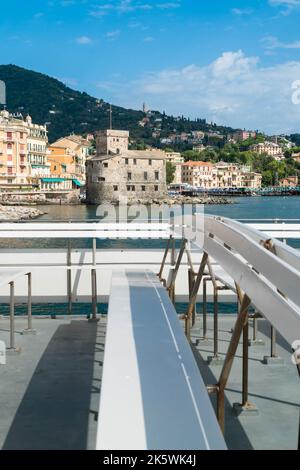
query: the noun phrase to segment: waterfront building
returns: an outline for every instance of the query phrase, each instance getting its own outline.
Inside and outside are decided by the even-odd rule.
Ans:
[[[206,189],[215,188],[221,189],[232,188],[241,188],[245,187],[255,189],[261,188],[262,176],[259,174],[251,171],[250,167],[244,166],[240,166],[234,163],[220,162],[213,164],[209,162],[195,162],[191,161],[182,164],[182,178],[181,182],[188,184],[196,188],[202,188]]]
[[[298,176],[289,176],[284,178],[279,181],[279,186],[282,187],[297,187],[298,185]]]
[[[205,189],[217,187],[216,184],[216,178],[213,173],[214,168],[213,164],[209,162],[194,161],[190,161],[182,164],[182,183],[185,183],[196,188],[205,188]]]
[[[242,180],[242,172],[239,166],[233,163],[220,162],[214,165],[214,170],[213,174],[216,180],[218,188],[239,188],[243,187]]]
[[[149,200],[153,198],[158,199],[166,197],[167,193],[166,178],[166,157],[164,152],[157,150],[149,149],[144,151],[132,150],[128,150],[129,136],[129,132],[120,130],[105,130],[97,133],[96,138],[96,144],[97,152],[96,156],[90,157],[86,161],[87,181],[87,199],[89,203],[96,204],[105,201],[117,202],[122,198],[126,198],[130,201],[141,200]]]
[[[181,173],[182,173],[181,167],[184,162],[184,158],[182,157],[181,153],[177,152],[164,152],[166,160],[170,162],[175,168],[175,171],[173,181],[174,184],[180,184],[182,181]]]
[[[47,163],[47,147],[48,139],[46,126],[34,124],[30,115],[25,120],[21,114],[14,115],[3,109],[0,113],[0,187],[3,189],[17,189],[39,187],[41,178],[45,176],[49,175],[49,166]]]
[[[66,165],[66,172],[72,179],[76,179],[80,183],[80,187],[85,184],[85,166],[86,160],[89,155],[91,145],[90,142],[81,136],[75,135],[72,135],[63,137],[52,144],[49,148],[51,152],[49,160],[54,160],[59,163],[60,162],[64,165]]]
[[[250,171],[242,173],[242,187],[248,188],[251,189],[257,189],[261,188],[262,184],[262,174]]]

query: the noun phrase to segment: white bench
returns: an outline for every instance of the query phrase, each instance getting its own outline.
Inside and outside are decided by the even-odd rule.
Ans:
[[[150,450],[227,449],[206,389],[190,347],[187,341],[173,305],[154,273],[147,271],[141,272],[122,270],[113,273],[109,307],[98,425],[97,449],[114,450]]]

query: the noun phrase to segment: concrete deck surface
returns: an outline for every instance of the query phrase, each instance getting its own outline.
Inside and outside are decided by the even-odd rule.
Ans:
[[[26,318],[16,318],[16,345],[22,347],[21,355],[7,356],[7,364],[0,367],[0,449],[95,449],[97,417],[100,393],[103,355],[105,342],[105,319],[101,319],[100,323],[90,323],[84,318],[64,318],[60,319],[34,319],[34,326],[37,330],[37,335],[20,335],[21,331],[26,327]],[[269,327],[263,319],[259,321],[260,338],[265,340],[266,346],[252,346],[249,350],[249,397],[259,409],[259,416],[236,417],[231,405],[241,400],[241,346],[239,348],[226,393],[226,442],[230,449],[296,449],[298,436],[300,399],[299,388],[300,384],[296,368],[291,362],[290,348],[279,335],[278,340],[278,354],[285,359],[285,365],[265,365],[261,362],[264,356],[269,354]],[[212,342],[208,345],[199,345],[194,351],[206,385],[216,383],[222,366],[207,366],[206,357],[212,354]],[[220,357],[224,356],[231,337],[231,330],[235,320],[235,315],[220,316]],[[0,321],[0,339],[9,342],[9,320],[3,317]],[[199,318],[193,331],[193,341],[201,336],[200,330],[201,322]],[[212,340],[212,317],[208,316],[209,336]]]

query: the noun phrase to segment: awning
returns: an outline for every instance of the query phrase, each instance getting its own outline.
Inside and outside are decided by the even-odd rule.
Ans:
[[[62,178],[41,178],[41,181],[45,183],[58,183],[62,182],[67,181],[66,179]]]
[[[79,180],[75,179],[72,180],[75,185],[79,187],[83,186],[83,185]]]

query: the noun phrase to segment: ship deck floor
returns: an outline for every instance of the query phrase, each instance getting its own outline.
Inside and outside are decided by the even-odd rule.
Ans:
[[[55,320],[48,318],[34,318],[34,326],[37,330],[36,336],[19,334],[26,326],[26,318],[16,318],[16,345],[23,349],[20,355],[7,356],[7,364],[0,367],[0,449],[94,449],[96,440],[97,416],[99,405],[106,322],[105,317],[98,323],[87,322],[83,317],[63,317]],[[300,384],[297,371],[291,360],[290,347],[278,334],[278,353],[285,361],[285,365],[263,365],[262,358],[270,353],[269,327],[264,320],[259,320],[259,337],[265,341],[266,346],[251,346],[249,350],[249,398],[257,407],[260,413],[256,416],[236,416],[232,408],[233,403],[241,401],[241,344],[236,357],[226,393],[226,441],[229,449],[293,449],[297,448],[300,400],[299,388]],[[208,344],[201,344],[193,349],[204,380],[206,384],[216,383],[222,366],[208,366],[206,362],[207,356],[212,355],[212,341]],[[231,337],[231,329],[235,320],[235,315],[220,315],[220,354],[223,358]],[[9,322],[7,318],[0,318],[0,339],[9,342]],[[193,332],[193,340],[200,337],[200,322],[198,319]],[[209,325],[208,336],[212,340],[212,319],[209,315]]]

